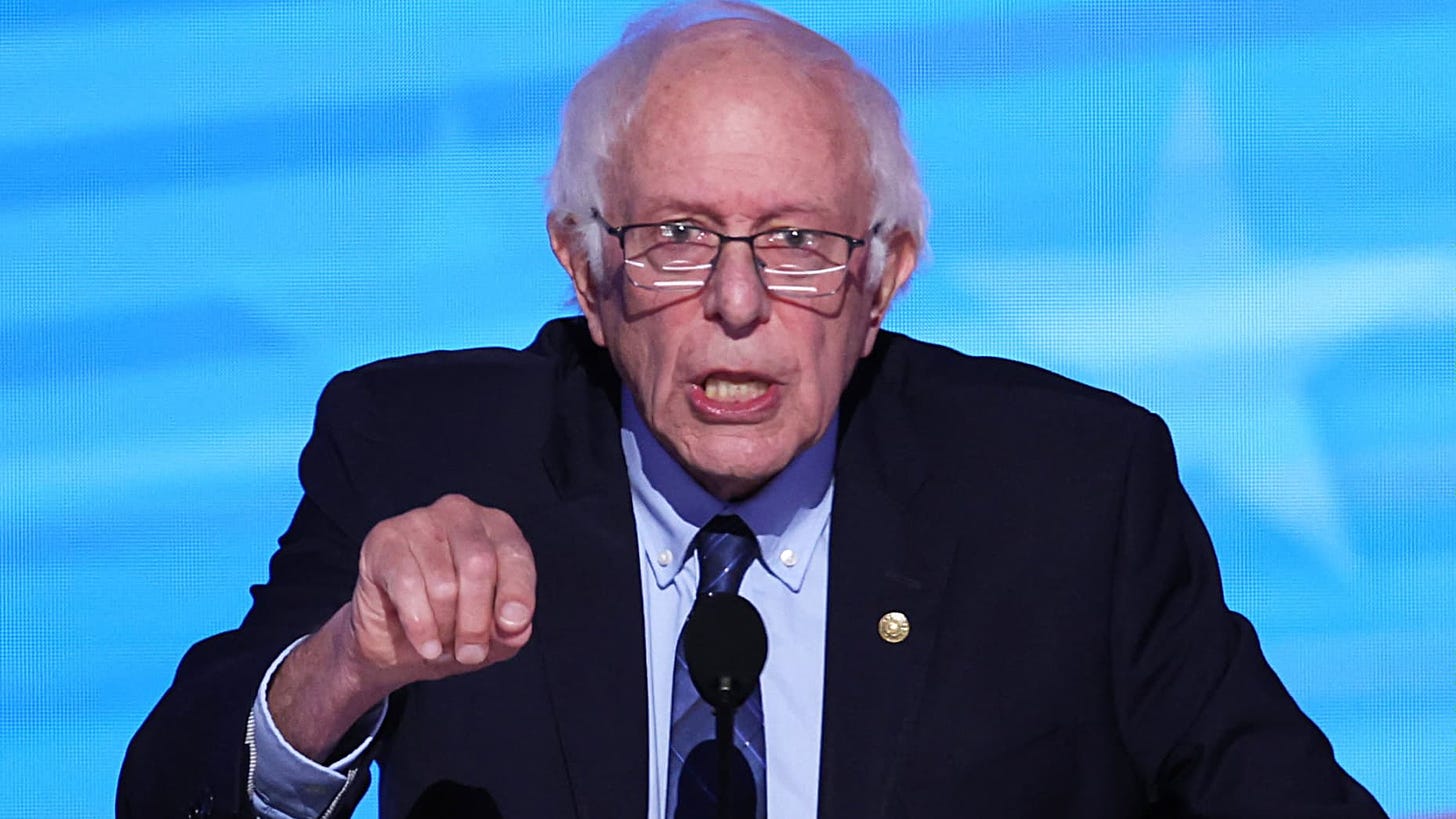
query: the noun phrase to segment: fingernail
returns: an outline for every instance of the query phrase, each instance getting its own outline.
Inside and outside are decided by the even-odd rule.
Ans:
[[[424,659],[429,660],[433,660],[440,656],[442,652],[442,647],[439,641],[431,640],[425,643],[421,649],[421,654]]]
[[[474,665],[483,662],[486,658],[486,652],[483,646],[475,645],[466,645],[458,647],[455,652],[455,657],[458,662],[465,665]]]
[[[518,626],[522,625],[526,622],[530,615],[529,609],[523,604],[518,602],[508,602],[501,607],[499,614],[499,618],[503,624],[514,626]]]

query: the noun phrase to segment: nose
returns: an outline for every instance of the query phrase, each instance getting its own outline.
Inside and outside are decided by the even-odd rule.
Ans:
[[[701,294],[706,318],[720,323],[730,335],[745,335],[758,325],[768,320],[772,307],[772,300],[761,278],[751,247],[747,242],[730,241],[721,246],[716,264]]]

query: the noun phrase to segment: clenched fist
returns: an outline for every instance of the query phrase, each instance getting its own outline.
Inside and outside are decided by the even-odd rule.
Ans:
[[[446,495],[433,503],[378,523],[367,535],[361,549],[359,573],[352,598],[321,629],[298,646],[279,669],[268,694],[269,709],[285,739],[300,752],[321,760],[355,720],[394,690],[415,681],[444,678],[511,658],[529,640],[535,604],[535,566],[531,550],[513,519],[503,511],[483,507],[460,495]]]
[[[535,603],[535,567],[530,549],[512,518],[502,511],[482,507],[459,495],[446,495],[430,505],[381,522],[366,536],[361,553],[359,576],[351,603],[350,622],[361,660],[394,688],[417,680],[443,677],[511,657],[528,640]]]

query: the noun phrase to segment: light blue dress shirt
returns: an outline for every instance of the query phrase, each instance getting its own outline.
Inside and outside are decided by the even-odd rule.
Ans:
[[[649,432],[630,395],[624,389],[622,443],[631,483],[634,515],[641,552],[643,608],[646,639],[649,728],[648,816],[662,818],[665,806],[673,676],[678,636],[696,597],[699,561],[683,554],[698,530],[717,514],[738,514],[758,536],[762,558],[748,568],[739,592],[759,610],[769,637],[769,653],[761,680],[767,763],[767,805],[770,817],[812,817],[817,815],[828,575],[828,543],[837,419],[818,443],[800,455],[762,489],[744,502],[724,503],[696,484]]]
[[[698,485],[666,451],[648,430],[630,394],[624,388],[621,442],[627,465],[639,546],[646,650],[649,727],[648,819],[662,819],[665,807],[673,674],[678,636],[697,594],[697,557],[686,557],[686,548],[698,530],[717,514],[738,514],[758,536],[762,555],[747,571],[739,592],[761,612],[769,638],[769,653],[761,680],[768,765],[768,808],[770,817],[811,817],[817,815],[828,575],[828,546],[837,417],[819,442],[795,459],[752,498],[732,504],[719,500]],[[291,645],[275,662],[260,685],[248,727],[255,753],[250,797],[255,809],[266,819],[317,819],[344,787],[348,766],[368,747],[384,718],[385,704],[361,718],[361,725],[372,726],[363,742],[331,766],[321,766],[291,748],[281,737],[267,709],[266,686]]]

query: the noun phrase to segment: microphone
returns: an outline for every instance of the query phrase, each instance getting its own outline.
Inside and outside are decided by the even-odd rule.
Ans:
[[[743,764],[734,746],[734,718],[736,709],[748,699],[758,685],[767,654],[767,634],[760,615],[751,603],[737,594],[709,592],[697,599],[684,626],[682,636],[683,653],[690,677],[699,694],[714,711],[717,755],[717,779],[718,819],[731,819],[733,809],[730,794],[735,757]]]
[[[735,709],[744,703],[757,686],[767,655],[767,635],[761,617],[753,605],[743,597],[730,593],[709,593],[698,598],[687,619],[682,634],[684,657],[693,683],[700,695],[715,711]]]

